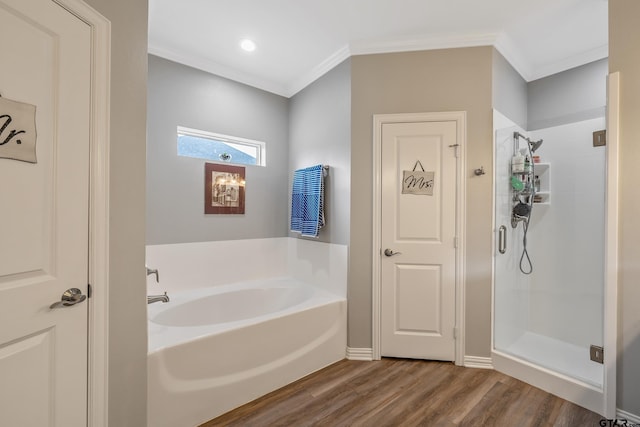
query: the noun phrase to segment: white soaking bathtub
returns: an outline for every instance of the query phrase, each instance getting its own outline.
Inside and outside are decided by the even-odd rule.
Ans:
[[[149,334],[148,379],[148,427],[193,427],[328,365],[344,358],[346,349],[346,299],[292,278],[282,277],[204,288],[169,294],[171,301],[167,303],[158,302],[148,306]]]

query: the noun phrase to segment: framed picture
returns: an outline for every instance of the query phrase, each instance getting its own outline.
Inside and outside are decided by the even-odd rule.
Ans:
[[[245,167],[209,163],[205,163],[205,214],[244,214],[245,204]]]

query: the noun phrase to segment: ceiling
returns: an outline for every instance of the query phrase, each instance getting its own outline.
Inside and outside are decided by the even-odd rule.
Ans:
[[[156,55],[284,96],[290,97],[351,55],[486,45],[494,45],[527,81],[533,80],[606,57],[608,51],[607,0],[296,0],[149,0],[149,53]],[[258,48],[251,54],[240,49],[239,44],[244,37],[254,40]]]

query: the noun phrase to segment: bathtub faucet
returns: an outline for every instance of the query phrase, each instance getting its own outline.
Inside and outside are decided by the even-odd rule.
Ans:
[[[163,295],[153,295],[147,296],[147,300],[148,304],[151,304],[157,302],[161,302],[166,303],[170,300],[168,296],[166,290]]]
[[[150,269],[150,268],[145,266],[146,268],[146,274],[147,276],[155,274],[156,278],[156,282],[159,283],[159,274],[157,269]]]

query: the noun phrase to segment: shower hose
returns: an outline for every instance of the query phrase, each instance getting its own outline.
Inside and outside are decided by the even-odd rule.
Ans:
[[[533,202],[535,195],[535,186],[532,179],[530,183],[531,190],[528,203],[529,209],[524,222],[523,220],[523,251],[521,257],[520,256],[519,268],[522,273],[527,275],[533,273],[533,265],[527,249],[527,235],[533,207]],[[531,169],[530,176],[535,178],[535,171],[534,162],[531,160],[530,165]],[[532,159],[532,152],[530,144],[527,144],[530,159]]]

